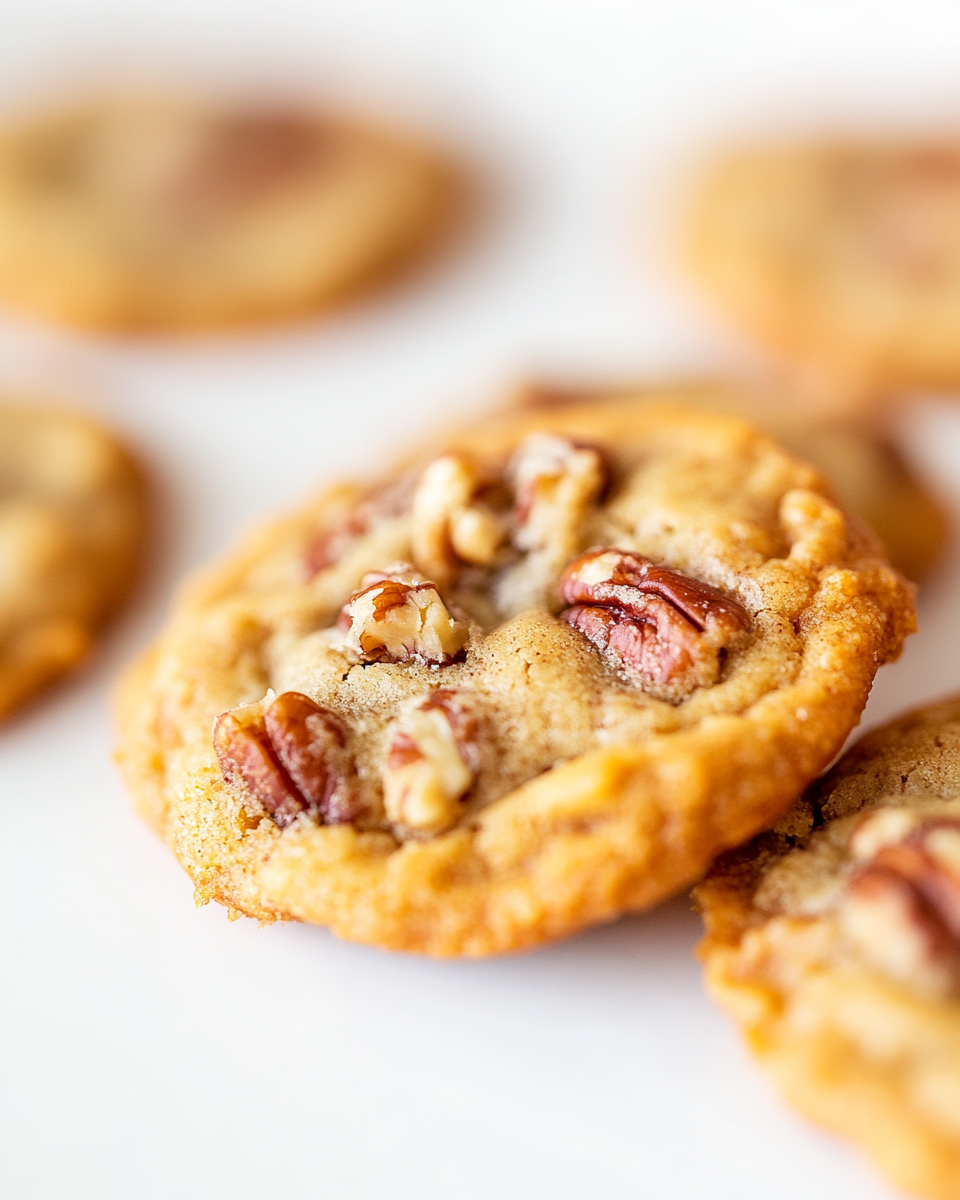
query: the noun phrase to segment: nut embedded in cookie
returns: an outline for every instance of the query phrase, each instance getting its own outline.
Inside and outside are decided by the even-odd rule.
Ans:
[[[449,585],[459,561],[480,566],[492,566],[496,561],[506,533],[503,521],[488,507],[476,502],[475,498],[481,482],[478,472],[472,463],[462,455],[445,455],[431,462],[422,473],[413,500],[412,556],[417,567],[443,587]]]
[[[572,605],[561,614],[619,668],[665,698],[679,699],[697,687],[713,685],[719,678],[725,653],[743,641],[751,626],[749,615],[739,602],[706,584],[635,554],[611,548],[597,548],[578,557],[564,572],[559,589],[560,598]]]
[[[350,659],[359,663],[417,661],[437,666],[446,665],[454,661],[463,650],[469,633],[467,625],[451,616],[434,582],[421,579],[409,564],[395,564],[384,572],[369,573],[361,582],[361,589],[353,595],[341,614],[341,627],[345,633],[337,647]]]
[[[945,994],[960,984],[960,818],[924,817],[899,807],[883,807],[868,815],[851,838],[851,851],[858,866],[849,881],[839,911],[840,924],[862,953],[877,968],[930,994]]]
[[[387,817],[400,831],[415,835],[434,835],[444,832],[456,823],[462,812],[461,802],[472,785],[478,763],[475,721],[462,696],[452,689],[439,689],[406,709],[391,726],[388,751],[382,770],[384,805]]]
[[[527,608],[552,604],[557,581],[564,567],[583,547],[583,523],[589,512],[599,501],[609,484],[610,470],[606,455],[599,447],[545,433],[533,433],[524,440],[510,464],[509,473],[515,493],[513,544],[524,556],[519,563],[504,573],[498,588],[498,605],[505,613],[517,613]]]
[[[236,790],[250,792],[281,829],[303,815],[332,824],[352,821],[360,811],[352,763],[346,750],[343,728],[337,717],[301,693],[289,692],[276,696],[264,711],[263,702],[219,715],[214,726],[213,745],[225,779]]]

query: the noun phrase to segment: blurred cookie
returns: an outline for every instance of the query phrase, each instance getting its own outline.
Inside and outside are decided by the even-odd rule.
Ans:
[[[920,581],[940,559],[949,530],[944,510],[888,438],[866,423],[809,411],[796,401],[738,386],[720,383],[665,383],[641,388],[618,387],[607,390],[568,389],[534,385],[525,388],[519,397],[520,405],[532,407],[581,402],[615,395],[632,396],[647,403],[670,403],[742,417],[765,430],[790,452],[810,461],[832,485],[840,502],[851,512],[867,521],[879,536],[893,565],[911,579]]]
[[[452,175],[432,153],[394,134],[305,109],[217,105],[140,97],[119,97],[40,115],[0,131],[0,302],[11,308],[84,328],[114,330],[190,330],[267,322],[321,309],[388,274],[437,236],[451,207]]]
[[[807,145],[749,149],[721,161],[703,183],[694,203],[687,241],[687,258],[694,275],[707,292],[746,329],[768,343],[871,388],[956,388],[960,377],[960,142],[948,141]]]
[[[99,626],[128,590],[139,558],[144,525],[144,492],[141,476],[125,451],[94,423],[73,414],[0,404],[0,718],[8,714],[42,687],[83,659]]]
[[[716,853],[768,823],[830,759],[858,718],[879,664],[896,655],[913,622],[911,588],[884,563],[870,530],[849,525],[816,472],[741,420],[614,398],[606,402],[499,414],[439,439],[378,485],[343,485],[254,536],[184,592],[157,644],[129,675],[120,694],[120,762],[142,812],[167,839],[196,884],[196,896],[265,920],[286,916],[327,925],[342,937],[420,953],[479,955],[522,949],[659,901],[699,875]]]
[[[695,893],[709,931],[701,947],[709,990],[744,1028],[752,1048],[788,1097],[810,1117],[857,1142],[901,1187],[936,1200],[960,1197],[960,697],[915,711],[864,738],[775,827],[747,847],[725,856]]]

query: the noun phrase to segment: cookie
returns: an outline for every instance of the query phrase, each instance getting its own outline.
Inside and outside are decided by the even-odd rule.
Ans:
[[[1,404],[0,409],[0,719],[84,658],[99,627],[123,598],[132,581],[141,550],[144,522],[144,490],[141,474],[126,452],[96,424],[74,414]]]
[[[541,408],[618,395],[652,403],[672,403],[738,416],[761,427],[792,453],[811,462],[829,482],[843,507],[865,520],[879,536],[893,565],[910,579],[920,582],[940,560],[948,534],[947,514],[922,480],[914,473],[889,436],[864,420],[833,415],[777,390],[776,394],[742,385],[716,382],[694,383],[681,383],[601,389],[567,389],[533,384],[522,389],[518,397],[521,406]]]
[[[545,411],[505,412],[445,437],[376,484],[340,486],[254,536],[185,589],[159,641],[131,671],[119,692],[120,763],[141,811],[165,837],[196,884],[196,896],[264,920],[287,917],[323,924],[348,939],[434,955],[481,955],[518,950],[654,904],[699,876],[715,854],[768,824],[830,759],[858,719],[878,665],[894,656],[913,625],[911,588],[887,565],[873,535],[839,511],[817,473],[740,420],[614,400]]]
[[[747,330],[773,346],[871,389],[957,387],[960,377],[960,142],[933,142],[812,144],[744,150],[721,161],[705,180],[692,206],[686,248],[689,267],[706,292]]]
[[[752,1048],[788,1097],[809,1116],[858,1143],[900,1187],[939,1200],[960,1197],[960,696],[913,712],[862,739],[773,830],[723,860],[696,893],[709,930],[702,948],[710,990],[744,1028]]]
[[[112,98],[39,115],[0,131],[0,301],[9,308],[79,327],[106,330],[195,330],[261,323],[318,311],[395,271],[442,231],[453,201],[453,175],[435,155],[402,137],[352,121],[301,108],[218,104],[132,96]]]

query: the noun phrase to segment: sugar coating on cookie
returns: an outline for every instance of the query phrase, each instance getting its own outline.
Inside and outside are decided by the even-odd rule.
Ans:
[[[128,591],[141,553],[145,514],[143,481],[129,455],[101,428],[75,414],[0,404],[0,718],[5,716],[57,676],[71,668],[86,655],[95,632]]]
[[[167,839],[197,885],[197,896],[266,920],[285,916],[328,925],[342,937],[435,955],[486,954],[520,949],[654,903],[699,876],[719,849],[741,841],[774,817],[833,755],[858,717],[878,665],[896,654],[913,621],[911,589],[886,563],[872,534],[847,522],[815,471],[739,420],[612,399],[543,412],[506,412],[442,439],[378,484],[340,486],[253,538],[185,590],[161,638],[129,675],[120,692],[121,764],[142,812]]]
[[[751,1046],[789,1098],[812,1118],[854,1140],[903,1188],[939,1200],[960,1196],[960,697],[912,712],[864,738],[774,828],[743,849],[726,855],[696,893],[709,930],[702,947],[709,989],[746,1030]]]
[[[960,378],[960,188],[960,143],[949,141],[858,143],[772,147],[743,151],[720,162],[703,182],[692,208],[686,248],[689,267],[702,286],[736,321],[771,344],[830,370],[853,383],[874,387],[956,387]]]
[[[453,174],[435,155],[403,137],[361,123],[299,107],[249,101],[219,104],[166,97],[120,96],[41,114],[0,130],[0,303],[24,312],[86,328],[116,330],[190,330],[267,322],[321,310],[396,270],[442,231],[454,200]]]

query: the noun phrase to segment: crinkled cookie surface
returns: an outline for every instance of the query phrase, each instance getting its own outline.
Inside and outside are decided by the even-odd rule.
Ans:
[[[0,130],[0,302],[19,310],[86,328],[117,330],[190,330],[265,322],[317,311],[346,298],[407,262],[444,230],[457,191],[452,172],[434,154],[400,136],[348,119],[277,104],[221,103],[143,95],[116,96],[39,114]]]
[[[828,762],[856,722],[878,665],[896,655],[913,622],[911,589],[886,563],[873,536],[837,508],[816,472],[740,421],[621,399],[548,410],[499,413],[440,440],[378,484],[339,486],[260,532],[185,588],[159,641],[130,672],[120,692],[121,764],[141,811],[167,839],[196,884],[198,897],[265,920],[288,917],[329,925],[339,936],[432,955],[480,955],[521,949],[656,902],[699,877],[716,854],[768,825]]]
[[[808,1116],[854,1140],[901,1186],[920,1195],[946,1200],[960,1196],[960,697],[914,711],[865,737],[776,826],[748,846],[724,857],[696,893],[709,929],[702,948],[709,988],[745,1029],[753,1049],[784,1091]]]
[[[126,452],[94,423],[70,413],[0,404],[0,718],[8,714],[55,678],[85,657],[96,630],[129,590],[141,552],[145,520],[145,495],[141,474]]]

